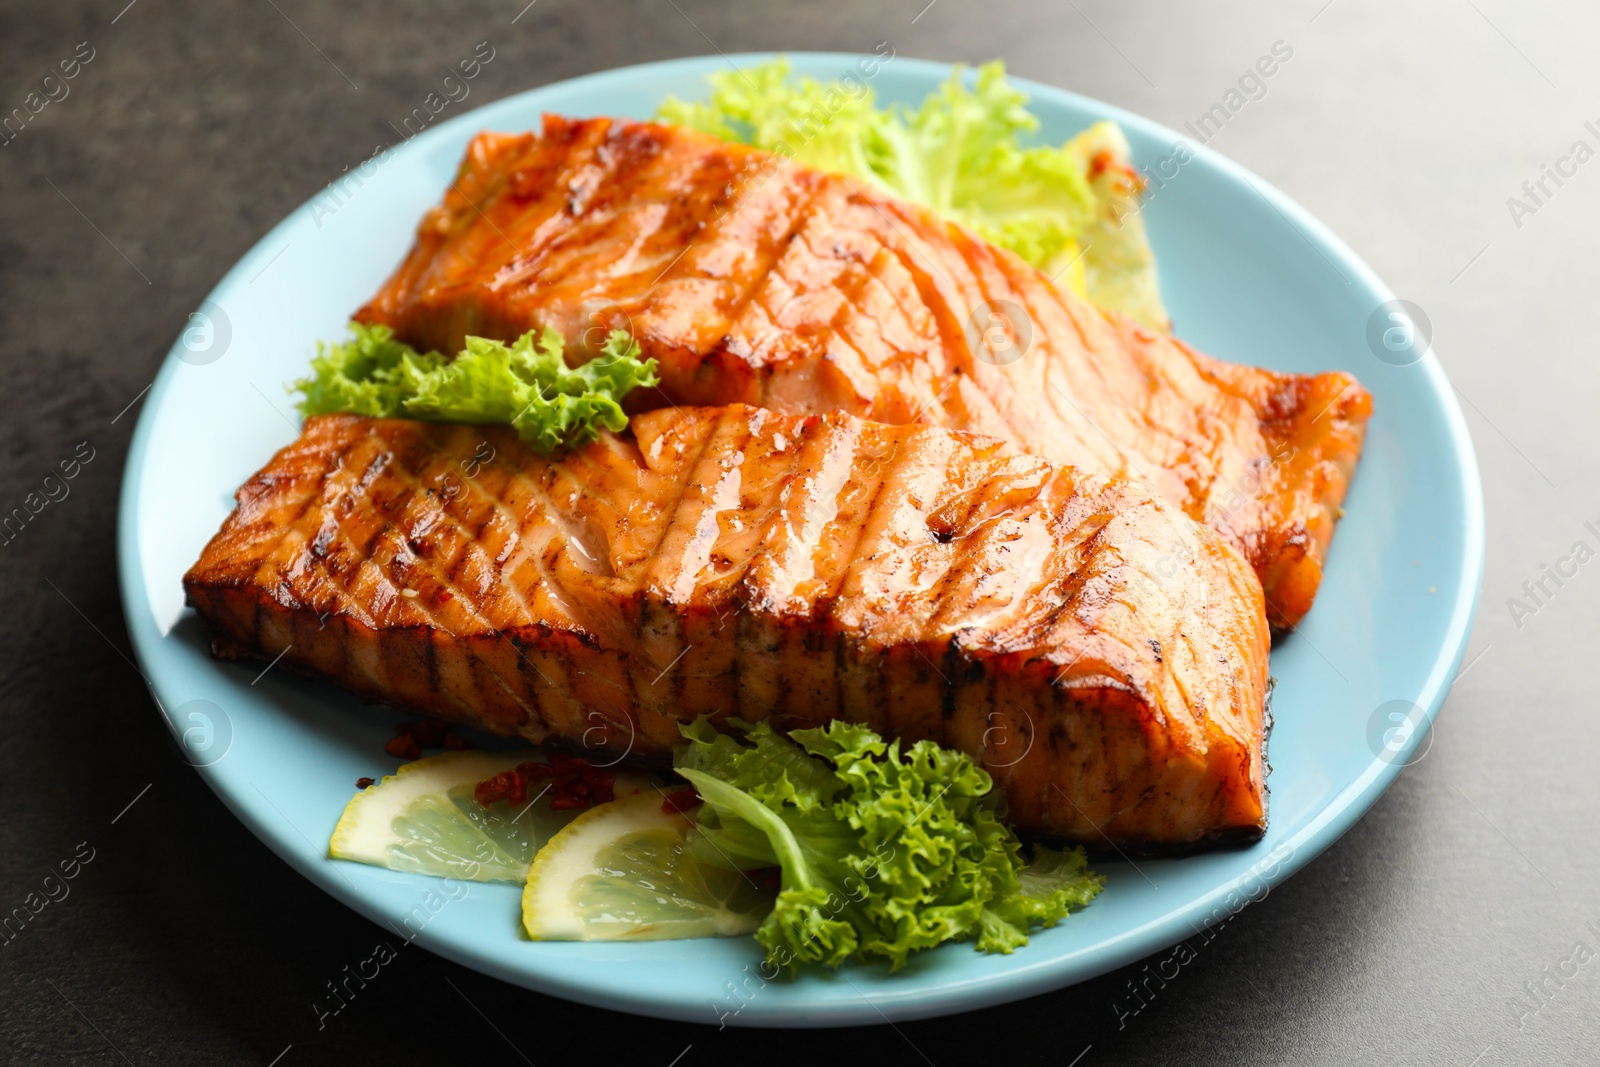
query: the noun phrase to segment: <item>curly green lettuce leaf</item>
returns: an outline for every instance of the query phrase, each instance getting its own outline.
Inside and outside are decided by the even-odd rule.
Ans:
[[[659,107],[658,120],[699,130],[726,141],[747,144],[787,156],[814,168],[875,180],[876,129],[885,116],[875,108],[871,90],[852,89],[839,82],[820,83],[811,78],[791,79],[789,62],[781,58],[746,69],[707,75],[713,91],[708,102],[688,102],[671,96]]]
[[[703,802],[689,847],[700,861],[738,869],[779,867],[782,881],[774,909],[756,933],[771,966],[791,971],[808,962],[835,967],[850,959],[886,961],[899,970],[912,952],[953,940],[974,940],[981,951],[1008,953],[1027,942],[1030,928],[1055,924],[1099,893],[1104,880],[1089,871],[1083,851],[1036,848],[1030,862],[1004,816],[992,779],[971,757],[924,741],[903,748],[860,725],[838,722],[782,737],[766,724],[734,724],[744,736],[720,735],[704,720],[682,727],[687,743],[676,750],[675,768],[697,788]]]
[[[655,360],[639,360],[639,347],[625,331],[612,331],[595,358],[575,368],[565,364],[561,335],[548,328],[537,339],[531,331],[510,344],[468,336],[464,350],[451,360],[436,352],[422,353],[395,339],[389,327],[351,323],[349,340],[319,345],[310,376],[292,383],[302,397],[298,406],[303,415],[345,412],[367,416],[510,425],[535,449],[545,454],[592,441],[602,428],[620,432],[628,421],[619,401],[632,389],[657,384]]]
[[[1140,178],[1131,166],[1127,144],[1113,123],[1100,123],[1059,147],[1029,143],[1040,122],[1027,108],[1028,95],[1007,81],[1001,62],[985,63],[970,75],[960,68],[918,107],[876,107],[874,93],[858,78],[827,82],[791,77],[789,63],[782,58],[742,71],[708,75],[712,93],[705,103],[668,98],[657,117],[716,136],[786,155],[812,167],[863,179],[896,196],[918,203],[1006,248],[1096,302],[1163,330],[1170,326],[1157,289],[1154,262],[1137,213]]]

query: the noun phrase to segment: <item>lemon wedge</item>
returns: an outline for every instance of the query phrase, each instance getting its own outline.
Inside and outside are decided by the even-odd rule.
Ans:
[[[686,843],[693,819],[664,804],[660,792],[644,792],[593,807],[555,834],[537,854],[529,872],[523,898],[523,924],[533,940],[658,940],[750,934],[772,908],[775,893],[747,874],[702,864],[687,854]]]
[[[332,834],[329,856],[401,871],[477,881],[524,881],[536,851],[579,813],[572,811],[551,811],[547,794],[540,794],[537,785],[529,791],[530,801],[516,808],[503,801],[484,807],[474,799],[474,785],[525,762],[546,762],[540,751],[488,752],[470,750],[449,752],[402,765],[395,774],[357,793],[346,807]],[[613,790],[618,797],[649,790],[656,797],[654,781],[643,776],[617,772]]]

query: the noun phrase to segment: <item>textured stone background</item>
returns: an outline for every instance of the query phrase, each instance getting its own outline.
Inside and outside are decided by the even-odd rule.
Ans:
[[[70,890],[0,951],[0,1060],[14,1064],[347,1063],[569,1060],[571,1052],[631,1063],[749,1063],[782,1051],[832,1061],[1069,1063],[1144,1063],[1477,1065],[1600,1062],[1600,962],[1586,965],[1519,1029],[1516,997],[1571,954],[1599,914],[1594,649],[1600,576],[1586,568],[1519,628],[1505,602],[1600,517],[1594,360],[1600,163],[1588,164],[1517,227],[1505,201],[1600,119],[1596,14],[1549,3],[1310,0],[1272,4],[974,3],[964,0],[719,5],[711,0],[617,4],[539,0],[512,26],[524,0],[444,5],[104,0],[0,5],[0,110],[10,111],[56,62],[87,39],[96,57],[0,156],[0,510],[10,510],[84,440],[95,454],[71,488],[0,552],[0,866],[0,911],[14,907],[84,840],[95,850]],[[1111,1005],[1136,968],[1029,1002],[946,1020],[848,1032],[777,1035],[655,1023],[541,998],[418,952],[405,954],[319,1032],[311,1006],[328,978],[368,955],[380,931],[311,887],[244,831],[174,752],[125,651],[113,536],[120,472],[141,392],[201,296],[267,229],[370,150],[460,56],[486,38],[498,55],[473,86],[473,104],[604,67],[724,49],[867,49],[888,38],[901,54],[960,61],[1003,56],[1017,73],[1093,94],[1177,127],[1206,109],[1276,39],[1292,43],[1295,58],[1211,144],[1287,191],[1344,237],[1398,292],[1426,307],[1479,449],[1489,509],[1489,562],[1468,671],[1451,696],[1430,751],[1346,838],[1233,922],[1121,1030]]]

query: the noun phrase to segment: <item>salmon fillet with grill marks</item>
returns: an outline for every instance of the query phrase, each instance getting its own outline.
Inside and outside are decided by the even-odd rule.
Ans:
[[[454,353],[467,333],[510,341],[531,328],[554,327],[582,354],[614,327],[628,328],[661,367],[661,390],[632,394],[631,405],[748,403],[792,414],[840,410],[892,424],[924,422],[996,436],[1059,463],[1144,481],[1229,540],[1256,567],[1274,627],[1292,627],[1311,605],[1342,500],[1359,454],[1371,397],[1346,374],[1290,375],[1223,363],[1113,313],[1099,311],[1023,262],[925,210],[893,200],[848,177],[824,174],[689,130],[605,119],[575,121],[548,115],[542,134],[482,134],[473,141],[445,200],[425,217],[411,253],[357,319],[388,325],[414,346]],[[1017,359],[1023,327],[1015,327],[1014,348],[997,354],[973,339],[994,325],[984,307],[1031,327],[1029,348]]]
[[[805,418],[734,406],[655,411],[632,420],[637,437],[612,435],[556,460],[540,458],[504,428],[320,415],[239,490],[237,509],[183,580],[189,601],[210,623],[219,655],[260,654],[329,678],[372,699],[535,741],[552,738],[635,757],[664,757],[681,723],[706,712],[797,729],[844,717],[905,740],[928,738],[975,755],[995,777],[1020,828],[1105,846],[1170,849],[1259,836],[1265,821],[1263,742],[1269,635],[1257,582],[1235,550],[1140,484],[1083,475],[986,439],[929,426],[888,426],[839,413]]]

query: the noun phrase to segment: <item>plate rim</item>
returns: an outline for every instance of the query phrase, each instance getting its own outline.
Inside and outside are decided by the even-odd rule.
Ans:
[[[1025,960],[1004,973],[900,992],[875,987],[844,1006],[761,998],[728,1020],[735,1025],[833,1027],[868,1025],[976,1010],[1078,984],[1158,951],[1215,922],[1218,905],[1236,893],[1246,875],[1241,876],[1154,919],[1079,951]],[[1481,473],[1464,416],[1434,350],[1416,364],[1439,405],[1466,521],[1449,622],[1415,701],[1423,710],[1429,730],[1414,730],[1396,759],[1375,762],[1330,799],[1306,825],[1279,844],[1291,853],[1257,878],[1269,891],[1335,842],[1369,811],[1429,734],[1462,662],[1481,594],[1486,536]],[[150,386],[131,439],[118,500],[118,588],[133,650],[163,721],[176,736],[177,728],[165,711],[152,642],[162,641],[144,597],[143,557],[136,521],[156,415],[179,367],[180,332]],[[1184,145],[1230,180],[1252,187],[1313,245],[1327,250],[1360,282],[1387,300],[1395,295],[1348,245],[1290,197],[1240,164],[1162,124],[1087,95],[1007,73],[1007,78],[1035,98],[1055,97],[1145,134]],[[704,1024],[704,1005],[568,980],[557,972],[510,968],[425,928],[414,939],[426,949],[469,968],[538,992],[608,1009]],[[612,78],[753,64],[779,58],[848,64],[872,55],[818,50],[697,55],[611,68],[528,88],[476,107],[402,142],[419,153],[476,121],[480,111],[558,87],[579,92]],[[232,783],[213,765],[196,767],[202,778],[244,826],[301,875],[362,916],[381,925],[393,917],[329,869],[330,861],[304,865],[285,832],[246,807],[232,794]],[[201,303],[215,300],[255,268],[321,189],[260,237],[214,285]],[[896,55],[895,68],[942,79],[960,64]]]

